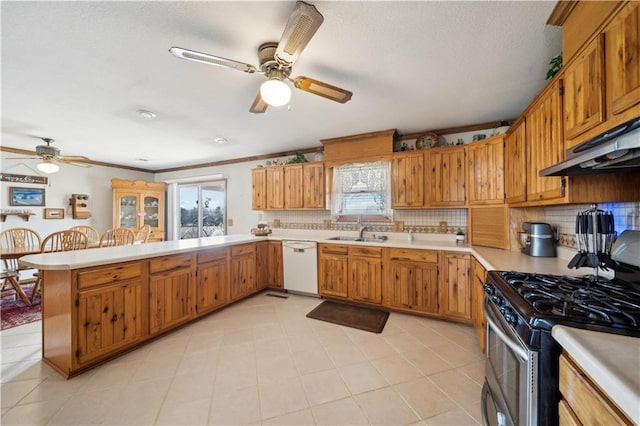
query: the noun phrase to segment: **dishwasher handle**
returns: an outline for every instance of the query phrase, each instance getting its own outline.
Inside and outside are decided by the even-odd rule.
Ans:
[[[300,241],[290,240],[287,240],[283,241],[283,248],[300,249],[316,249],[317,247],[317,243],[312,241]]]

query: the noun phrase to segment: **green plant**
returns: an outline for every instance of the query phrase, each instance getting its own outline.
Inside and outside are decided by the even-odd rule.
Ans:
[[[563,65],[562,54],[560,54],[554,57],[553,57],[549,63],[551,66],[547,72],[546,77],[547,80],[551,79],[562,67]]]
[[[288,164],[304,163],[308,161],[303,154],[296,152],[295,156],[288,160],[287,163]]]
[[[462,230],[458,230],[456,234],[456,235],[463,236],[465,235],[463,231]]]

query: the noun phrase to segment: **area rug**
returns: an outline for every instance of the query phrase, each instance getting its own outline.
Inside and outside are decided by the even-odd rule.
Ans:
[[[40,296],[37,295],[32,305],[27,305],[18,297],[16,297],[8,291],[0,301],[1,330],[3,330],[30,323],[41,320],[41,311]],[[22,287],[29,298],[33,290],[33,284]]]
[[[389,316],[389,312],[381,310],[356,306],[330,301],[324,301],[305,316],[319,320],[350,327],[375,333],[381,333],[383,330]]]

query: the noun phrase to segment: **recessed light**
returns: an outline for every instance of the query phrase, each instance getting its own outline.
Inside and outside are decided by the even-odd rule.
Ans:
[[[154,112],[146,110],[140,109],[136,111],[139,115],[145,118],[150,119],[156,118],[157,116]]]
[[[223,144],[227,144],[229,142],[226,138],[222,137],[217,137],[219,138],[215,138],[214,141],[215,142],[222,145]]]
[[[137,158],[136,161],[147,162],[150,160],[143,158]]]

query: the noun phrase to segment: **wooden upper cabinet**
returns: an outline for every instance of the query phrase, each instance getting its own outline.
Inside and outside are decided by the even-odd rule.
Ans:
[[[505,137],[504,160],[504,176],[505,200],[507,203],[526,202],[526,121],[522,119],[512,125]]]
[[[603,36],[598,36],[579,54],[577,58],[564,69],[564,134],[566,139],[570,140],[605,121],[604,98],[604,45]]]
[[[266,209],[284,209],[284,166],[273,166],[266,168]]]
[[[424,178],[424,154],[421,152],[413,152],[408,154],[403,153],[394,155],[391,164],[391,181],[392,203],[393,208],[425,207]]]
[[[539,171],[556,164],[564,160],[564,151],[562,135],[560,88],[560,81],[556,80],[549,85],[532,106],[526,116],[526,130],[527,172],[526,181],[528,201],[537,201],[561,198],[565,196],[565,187],[566,181],[560,177],[539,177]]]
[[[453,147],[436,148],[429,151],[427,155],[429,159],[429,166],[426,179],[426,184],[429,189],[429,205],[434,206],[438,206],[461,207],[466,205],[466,150],[464,146],[457,146]]]
[[[605,30],[606,77],[609,100],[610,113],[614,115],[622,114],[636,104],[640,109],[640,2],[629,2],[612,21]]]
[[[264,210],[267,208],[266,195],[267,184],[266,181],[266,168],[258,168],[252,170],[252,210]]]
[[[325,176],[324,163],[320,162],[315,162],[313,163],[304,163],[303,166],[303,193],[304,209],[325,209]]]
[[[469,204],[475,205],[496,204],[500,204],[504,203],[505,194],[504,187],[504,135],[498,135],[480,142],[471,143],[467,148],[468,170]]]
[[[303,192],[303,164],[296,164],[294,165],[288,165],[283,168],[284,172],[284,209],[301,209],[304,207]]]

